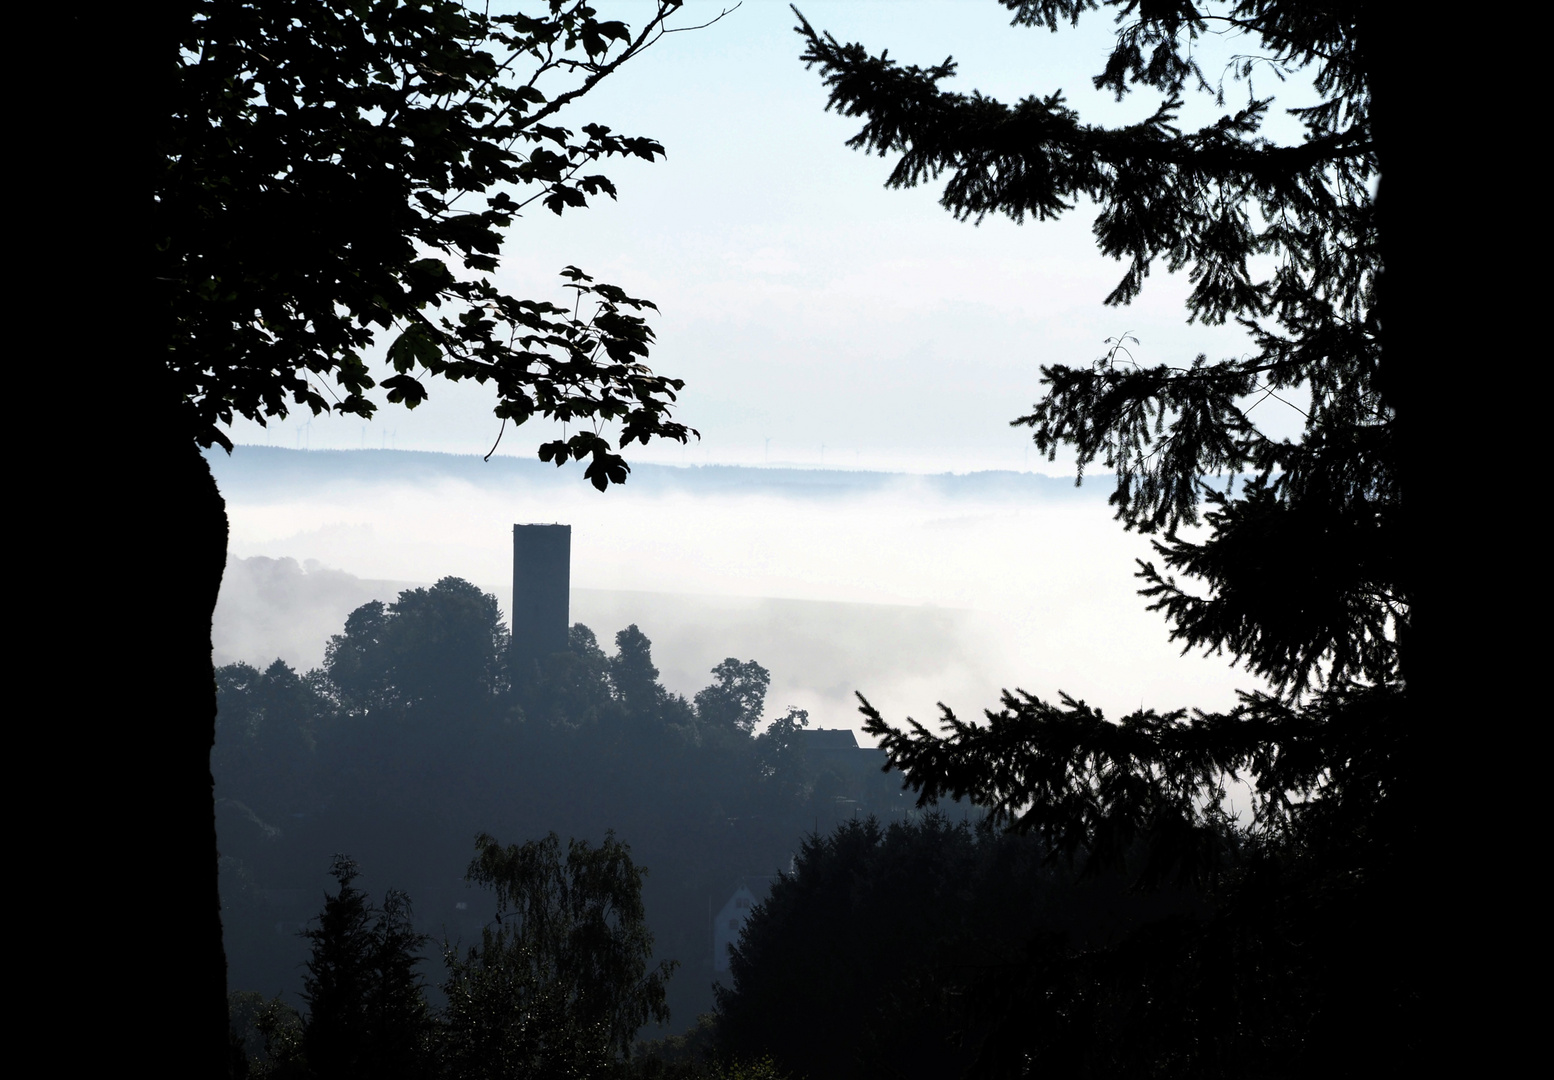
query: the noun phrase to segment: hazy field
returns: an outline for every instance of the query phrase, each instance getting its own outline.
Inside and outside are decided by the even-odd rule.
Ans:
[[[726,656],[758,660],[772,671],[771,709],[801,705],[821,727],[856,726],[855,689],[892,716],[930,717],[938,700],[969,713],[995,703],[1000,686],[1017,686],[1048,696],[1062,688],[1117,715],[1139,705],[1223,707],[1253,681],[1218,657],[1182,656],[1135,593],[1134,558],[1150,556],[1147,539],[1122,532],[1105,502],[1110,478],[1098,478],[1076,491],[1070,480],[1004,472],[937,477],[770,469],[639,467],[626,487],[597,494],[573,471],[524,460],[381,451],[307,452],[242,447],[211,459],[229,506],[232,557],[215,620],[216,660],[264,663],[278,656],[302,668],[320,663],[325,641],[355,605],[448,575],[464,577],[495,593],[506,610],[510,596],[510,524],[559,521],[573,525],[572,619],[590,625],[608,650],[616,631],[634,622],[652,639],[666,686],[688,695],[707,683],[709,668]]]

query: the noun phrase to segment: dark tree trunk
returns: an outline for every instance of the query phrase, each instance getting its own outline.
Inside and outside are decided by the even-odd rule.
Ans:
[[[74,601],[40,604],[30,652],[65,691],[63,717],[41,729],[32,759],[45,790],[37,833],[46,839],[36,862],[59,896],[49,922],[53,987],[37,989],[38,1005],[70,1036],[49,1041],[43,1071],[115,1072],[138,1063],[170,1077],[217,1077],[231,1073],[211,769],[215,709],[210,624],[226,558],[227,526],[224,504],[165,369],[167,330],[150,269],[152,205],[160,129],[167,119],[180,30],[190,15],[186,5],[78,4],[25,40],[45,42],[55,68],[27,121],[36,156],[34,234],[23,241],[36,304],[24,314],[47,335],[42,354],[52,414],[37,461],[24,470],[37,506],[49,508],[39,574],[83,583]]]
[[[145,612],[123,626],[140,678],[125,682],[130,696],[152,706],[141,722],[115,734],[119,760],[138,763],[138,776],[128,777],[127,803],[147,825],[137,832],[140,849],[128,851],[130,879],[153,884],[162,913],[146,973],[167,1018],[165,1061],[184,1059],[178,1075],[221,1075],[227,1067],[226,965],[222,942],[211,754],[214,741],[216,705],[211,639],[212,616],[226,559],[227,523],[224,504],[205,459],[177,422],[177,402],[164,398],[158,410],[148,401],[142,415],[161,416],[120,472],[121,533],[136,533],[129,547],[140,556],[129,565],[145,587],[134,591]]]
[[[1509,1051],[1505,982],[1493,967],[1505,888],[1493,873],[1508,830],[1487,822],[1478,805],[1494,740],[1489,727],[1517,709],[1508,692],[1519,674],[1511,654],[1502,653],[1510,626],[1496,577],[1532,572],[1499,549],[1517,505],[1503,480],[1512,463],[1495,461],[1507,407],[1489,350],[1508,346],[1512,330],[1498,318],[1507,303],[1504,264],[1494,257],[1499,228],[1486,222],[1506,133],[1481,95],[1497,81],[1470,56],[1453,23],[1395,5],[1374,5],[1364,28],[1381,177],[1378,199],[1382,247],[1383,392],[1396,413],[1395,436],[1404,530],[1404,588],[1410,603],[1410,624],[1401,644],[1411,729],[1399,750],[1393,821],[1396,861],[1378,898],[1378,919],[1391,946],[1386,955],[1418,997],[1380,1033],[1410,1054],[1388,1062],[1397,1072],[1501,1073],[1493,1063]]]

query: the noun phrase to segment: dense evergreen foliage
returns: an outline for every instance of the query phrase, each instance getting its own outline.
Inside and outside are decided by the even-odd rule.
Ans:
[[[714,1037],[718,1052],[746,1060],[769,1054],[779,1066],[812,1079],[862,1077],[940,1078],[963,1075],[989,1031],[998,1029],[999,993],[1010,980],[1028,979],[1033,966],[1055,966],[1071,956],[1090,956],[1146,923],[1191,912],[1200,901],[1182,890],[1139,894],[1118,874],[1080,878],[1053,864],[1040,840],[932,814],[885,826],[873,818],[848,821],[806,840],[791,871],[774,884],[769,898],[756,908],[733,957],[734,984],[719,991]],[[1062,1024],[1063,1002],[1055,998],[1047,1016],[1026,1021]]]
[[[673,965],[667,961],[648,971],[653,938],[645,927],[640,870],[626,847],[609,836],[599,848],[574,840],[563,858],[556,835],[541,840],[504,848],[488,836],[479,836],[466,879],[492,892],[492,920],[482,928],[480,943],[463,948],[444,942],[446,1006],[431,1008],[418,970],[429,937],[411,928],[409,897],[391,890],[380,910],[352,883],[359,874],[353,861],[337,856],[332,870],[338,886],[303,936],[311,945],[304,983],[305,1012],[251,992],[231,995],[234,1072],[271,1080],[328,1080],[600,1077],[622,1074],[629,1068],[634,1035],[647,1019],[665,1019],[664,982]]]
[[[1430,583],[1410,570],[1400,443],[1401,375],[1394,333],[1405,301],[1381,286],[1400,233],[1384,231],[1375,190],[1384,144],[1372,110],[1382,25],[1372,7],[1250,1],[1215,5],[1005,0],[1017,25],[1057,30],[1100,6],[1116,8],[1119,35],[1094,84],[1121,97],[1140,89],[1161,101],[1140,123],[1112,129],[1085,124],[1059,93],[1010,103],[941,89],[956,65],[910,66],[798,26],[837,110],[865,121],[850,145],[898,159],[889,183],[908,187],[948,174],[941,203],[959,218],[1047,219],[1093,201],[1099,250],[1126,263],[1110,304],[1133,300],[1154,265],[1189,274],[1191,320],[1241,323],[1254,346],[1241,356],[1138,365],[1120,341],[1089,367],[1043,366],[1046,396],[1021,419],[1047,454],[1072,446],[1082,468],[1100,460],[1117,475],[1113,503],[1124,526],[1155,533],[1159,564],[1140,564],[1143,591],[1186,648],[1229,653],[1269,685],[1226,714],[1144,710],[1115,722],[1078,700],[1008,693],[982,724],[943,711],[941,735],[914,721],[899,731],[865,703],[868,725],[926,804],[949,795],[974,799],[1001,821],[1096,869],[1126,866],[1142,888],[1180,880],[1207,888],[1214,906],[1198,918],[1056,965],[1033,962],[1027,979],[1010,981],[1002,1018],[984,1038],[977,1068],[984,1074],[1288,1075],[1319,1069],[1368,1073],[1416,1058],[1428,1037],[1417,1004],[1428,980],[1397,914],[1426,880],[1418,763],[1428,740],[1411,687],[1432,674],[1403,650],[1429,640],[1412,629],[1413,602]],[[1261,52],[1229,75],[1246,76],[1254,65],[1311,73],[1320,103],[1296,111],[1305,137],[1285,147],[1260,134],[1273,99],[1252,96],[1196,132],[1176,125],[1185,93],[1225,94],[1193,56],[1201,36],[1229,28]],[[1262,400],[1298,392],[1307,396],[1305,434],[1294,442],[1264,436],[1251,412]],[[1227,805],[1238,779],[1252,783],[1251,815],[1238,820]],[[1202,523],[1196,539],[1177,529]]]
[[[429,1045],[431,1020],[416,967],[429,937],[413,930],[409,897],[391,890],[379,911],[353,883],[359,872],[350,860],[337,856],[332,872],[339,889],[328,896],[317,924],[304,933],[312,948],[302,989],[308,1015],[297,1049],[313,1074],[342,1077],[402,1077],[409,1080],[432,1073]]]

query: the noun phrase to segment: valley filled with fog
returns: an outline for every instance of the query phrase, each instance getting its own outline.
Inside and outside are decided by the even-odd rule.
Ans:
[[[215,618],[216,662],[264,664],[278,657],[302,671],[322,662],[325,644],[355,606],[448,576],[463,577],[497,596],[504,612],[511,611],[511,524],[554,521],[572,525],[571,620],[590,626],[608,650],[616,632],[634,623],[649,637],[665,688],[690,696],[724,657],[757,660],[771,671],[770,714],[791,705],[808,709],[818,727],[859,727],[855,690],[893,719],[931,719],[940,700],[968,717],[996,703],[1001,687],[1019,687],[1048,698],[1063,690],[1117,716],[1141,707],[1224,708],[1255,681],[1219,657],[1181,656],[1162,621],[1136,594],[1135,559],[1151,557],[1148,538],[1123,532],[1106,501],[1110,477],[1073,480],[1019,472],[932,476],[792,469],[639,466],[626,486],[596,493],[579,473],[521,459],[387,451],[300,451],[240,446],[232,456],[211,455],[231,520],[230,558]]]

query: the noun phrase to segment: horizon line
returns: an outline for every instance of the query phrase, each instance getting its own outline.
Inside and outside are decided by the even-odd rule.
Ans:
[[[627,462],[633,470],[642,467],[654,467],[677,471],[716,469],[744,469],[760,471],[791,471],[878,475],[883,476],[959,477],[989,474],[1039,477],[1045,479],[1073,481],[1115,476],[1109,472],[1087,473],[1049,473],[1026,469],[989,467],[960,470],[949,468],[934,471],[905,468],[872,468],[783,461],[761,462],[720,462],[676,463],[664,461]],[[379,454],[429,455],[461,459],[479,459],[488,464],[495,460],[545,464],[539,458],[509,454],[494,454],[490,460],[480,453],[442,450],[359,447],[320,448],[286,447],[268,444],[236,442],[233,449],[254,449],[298,455],[352,454],[356,455]],[[232,454],[214,446],[201,451],[207,455]]]

